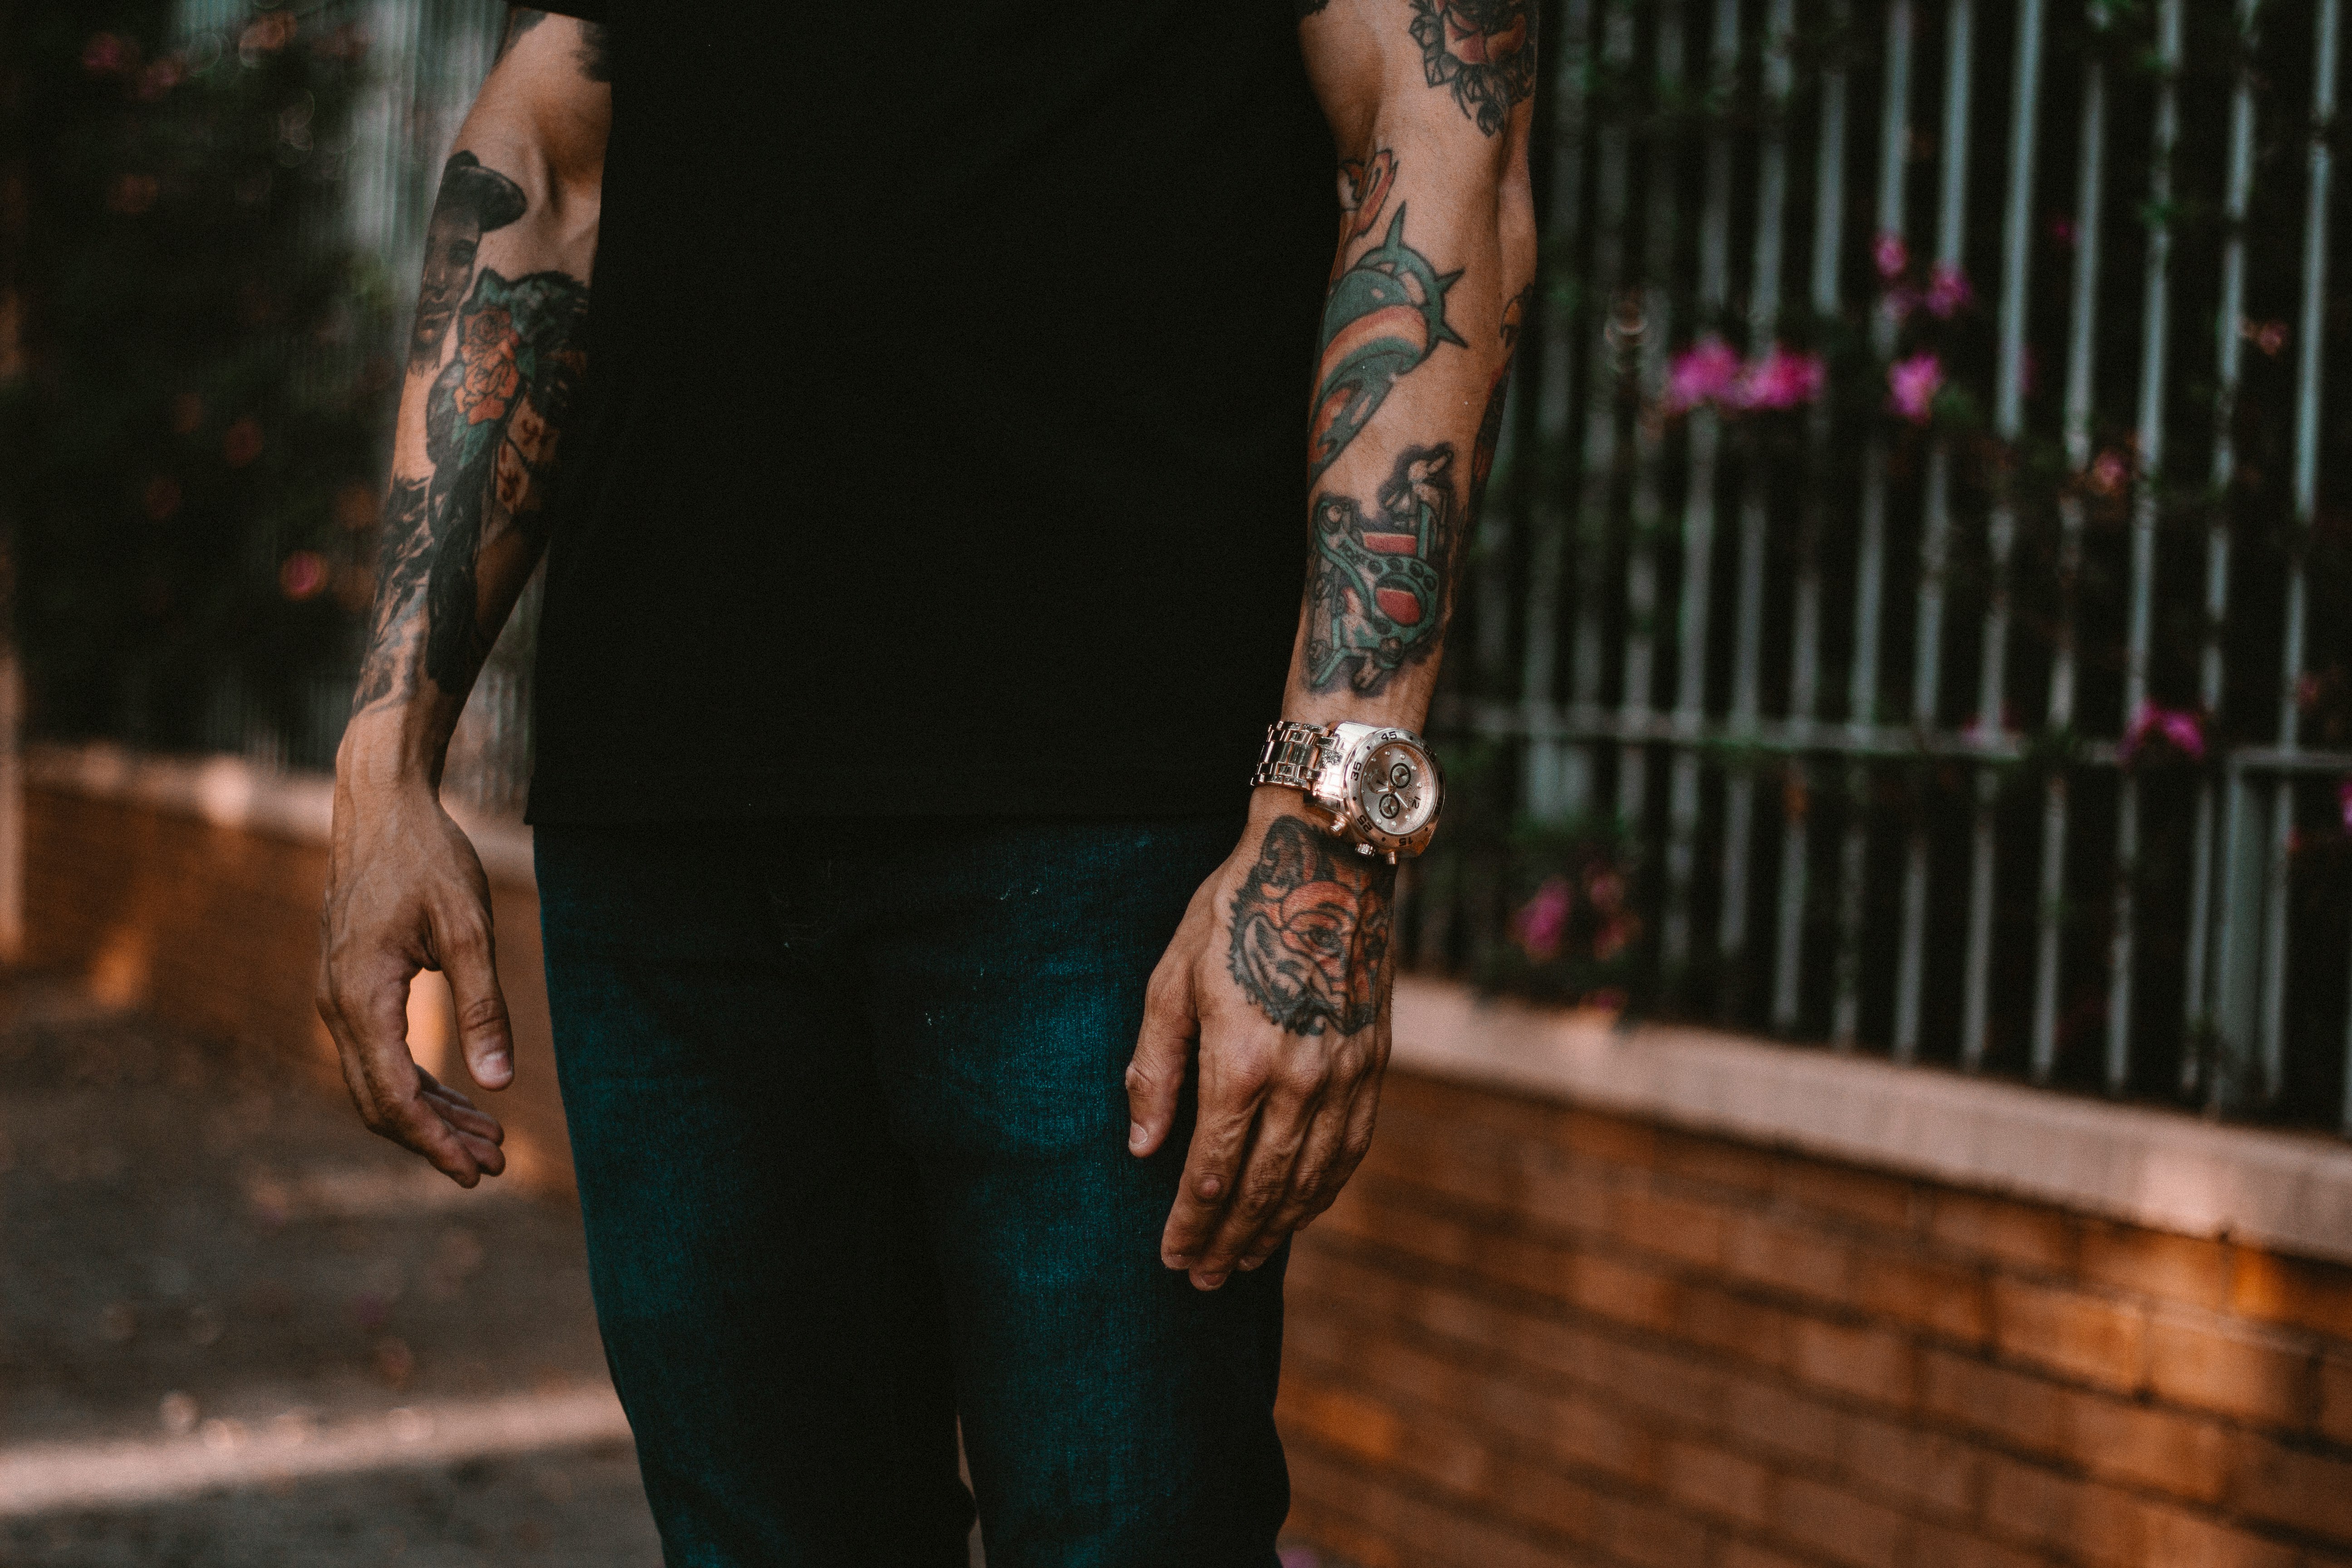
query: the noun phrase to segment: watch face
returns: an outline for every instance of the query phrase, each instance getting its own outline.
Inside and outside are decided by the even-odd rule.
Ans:
[[[1365,762],[1356,785],[1357,806],[1363,818],[1382,832],[1401,838],[1411,836],[1429,822],[1436,808],[1438,794],[1429,759],[1418,747],[1391,740],[1374,749]]]

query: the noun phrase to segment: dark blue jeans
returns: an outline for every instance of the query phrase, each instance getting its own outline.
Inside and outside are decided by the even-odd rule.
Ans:
[[[1280,1358],[1282,1258],[1206,1295],[1159,1262],[1158,1239],[1181,1173],[1189,1121],[1150,1162],[1128,1155],[1124,1079],[1149,974],[1194,891],[1236,842],[1240,817],[1138,822],[838,820],[790,838],[761,824],[538,828],[538,874],[555,1038],[602,1332],[670,1565],[961,1568],[975,1494],[991,1568],[1271,1568],[1289,1490],[1272,1413]],[[958,1416],[973,1480],[969,1495],[957,1475]]]

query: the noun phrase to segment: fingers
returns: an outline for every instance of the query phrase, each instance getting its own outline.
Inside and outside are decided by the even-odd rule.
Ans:
[[[513,1079],[511,1026],[496,969],[492,931],[488,909],[475,909],[436,921],[434,949],[451,988],[460,1046],[469,1071],[478,1084],[490,1090],[504,1089]]]
[[[1174,1121],[1192,1052],[1196,1025],[1190,963],[1178,962],[1172,952],[1155,972],[1147,990],[1144,1015],[1137,1046],[1125,1077],[1130,1113],[1129,1150],[1137,1157],[1148,1156],[1160,1149]]]
[[[1206,1244],[1199,1249],[1188,1272],[1197,1289],[1216,1289],[1254,1247],[1287,1192],[1324,1095],[1320,1079],[1311,1086],[1278,1083],[1264,1102],[1244,1167]]]
[[[1265,1094],[1268,1073],[1260,1061],[1234,1058],[1234,1052],[1213,1054],[1204,1038],[1198,1113],[1180,1188],[1162,1237],[1162,1259],[1170,1268],[1192,1269],[1234,1191]]]
[[[406,1040],[406,994],[409,976],[396,962],[378,964],[366,977],[348,980],[337,974],[331,959],[323,978],[320,1011],[338,1046],[339,1064],[363,1123],[379,1135],[414,1150],[464,1187],[476,1186],[483,1173],[498,1174],[505,1168],[500,1126],[414,1063]]]
[[[1352,1103],[1351,1085],[1335,1083],[1317,1103],[1281,1198],[1263,1218],[1255,1236],[1236,1243],[1239,1253],[1235,1267],[1245,1271],[1260,1266],[1303,1221],[1340,1157]]]
[[[1376,1069],[1359,1082],[1345,1121],[1338,1157],[1324,1173],[1318,1189],[1309,1199],[1293,1229],[1302,1229],[1331,1206],[1360,1164],[1368,1151],[1374,1134],[1381,1088],[1381,1070]]]

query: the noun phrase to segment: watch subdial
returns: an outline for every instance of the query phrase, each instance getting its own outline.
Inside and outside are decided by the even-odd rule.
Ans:
[[[1356,794],[1358,806],[1364,818],[1385,833],[1402,837],[1412,835],[1427,823],[1433,810],[1432,782],[1425,761],[1412,751],[1392,741],[1377,749],[1365,763],[1358,776]]]

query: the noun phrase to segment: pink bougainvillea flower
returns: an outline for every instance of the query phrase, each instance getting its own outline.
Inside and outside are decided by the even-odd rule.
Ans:
[[[1899,416],[1919,426],[1930,423],[1935,399],[1944,384],[1945,374],[1939,356],[1930,350],[1896,362],[1888,370],[1889,408]]]
[[[280,565],[279,579],[281,590],[287,598],[299,602],[312,597],[325,586],[328,579],[328,568],[324,557],[317,551],[299,550],[290,553]]]
[[[2124,454],[2117,449],[2110,448],[2101,453],[2089,467],[2086,483],[2095,493],[2104,497],[2112,497],[2122,492],[2128,483],[2130,477],[2130,465]]]
[[[1573,907],[1573,892],[1567,879],[1555,876],[1545,880],[1528,901],[1515,914],[1512,923],[1512,936],[1531,962],[1542,964],[1557,957]]]
[[[2274,357],[2284,345],[2287,336],[2287,326],[2284,321],[2274,320],[2259,321],[2248,320],[2242,324],[2242,335],[2267,356]]]
[[[1742,368],[1738,355],[1722,338],[1710,334],[1675,356],[1670,366],[1665,399],[1669,411],[1677,413],[1723,399],[1738,383]]]
[[[1875,236],[1873,244],[1873,262],[1878,276],[1884,283],[1892,284],[1907,270],[1910,259],[1906,245],[1900,234],[1891,231],[1882,231]]]
[[[130,68],[134,57],[131,46],[122,38],[110,33],[100,32],[92,36],[86,44],[81,58],[84,69],[94,75],[116,75]]]
[[[1818,400],[1825,382],[1825,373],[1822,359],[1815,353],[1790,351],[1775,342],[1759,361],[1749,365],[1727,399],[1739,407],[1767,410],[1786,410]]]
[[[1974,298],[1972,287],[1965,273],[1957,267],[1939,264],[1933,270],[1925,299],[1926,309],[1939,320],[1948,319],[1970,304]]]
[[[2144,701],[2118,745],[2118,759],[2127,764],[2135,761],[2148,745],[2160,743],[2191,761],[2202,761],[2207,747],[2200,719],[2192,710],[2166,708]]]
[[[1918,291],[1905,285],[1897,285],[1888,289],[1880,299],[1880,309],[1895,327],[1901,327],[1922,305],[1922,297]]]

